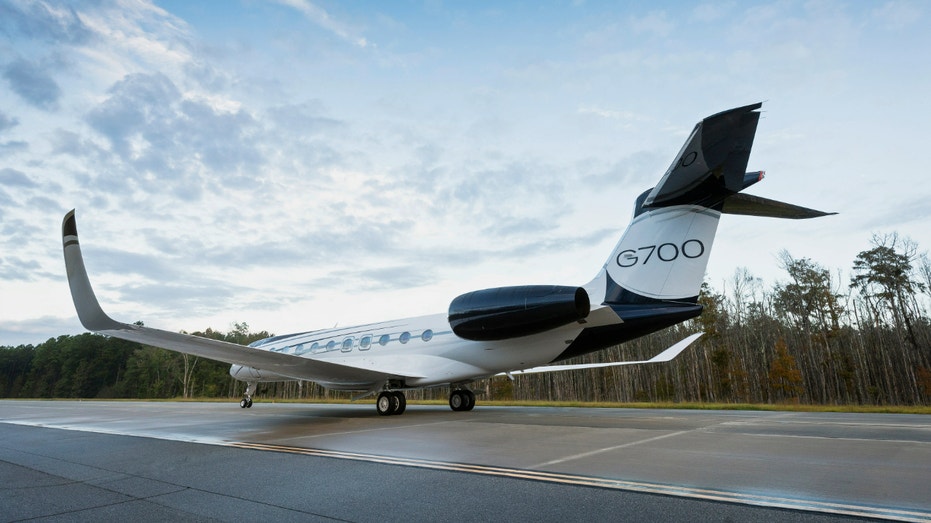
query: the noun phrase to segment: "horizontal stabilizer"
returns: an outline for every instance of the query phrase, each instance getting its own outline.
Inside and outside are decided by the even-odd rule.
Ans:
[[[675,344],[649,360],[580,364],[558,365],[553,365],[537,367],[504,374],[515,375],[551,372],[608,367],[617,366],[667,362],[672,360],[703,335],[703,331],[691,335]]]
[[[806,219],[838,214],[831,212],[825,212],[751,195],[739,193],[727,197],[723,203],[722,212],[728,214],[757,216],[794,219]]]

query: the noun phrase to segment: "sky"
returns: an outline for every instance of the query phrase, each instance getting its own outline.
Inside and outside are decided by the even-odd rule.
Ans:
[[[71,302],[61,253],[61,217],[75,208],[85,261],[100,302],[114,319],[175,331],[228,330],[235,321],[278,334],[440,312],[460,293],[488,287],[529,284],[583,285],[599,271],[630,219],[634,198],[660,179],[696,122],[721,110],[762,101],[763,110],[748,168],[768,173],[749,193],[840,214],[805,222],[730,215],[722,217],[705,281],[724,293],[737,272],[745,269],[768,287],[787,278],[778,261],[782,249],[832,270],[845,288],[857,253],[869,249],[871,236],[895,232],[931,249],[931,183],[927,171],[931,82],[931,6],[926,2],[773,1],[769,2],[412,2],[273,0],[178,1],[98,0],[73,2],[0,0],[0,346],[43,342],[49,338],[83,332]]]

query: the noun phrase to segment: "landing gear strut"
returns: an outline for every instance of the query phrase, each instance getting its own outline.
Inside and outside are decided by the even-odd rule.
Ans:
[[[406,398],[402,391],[383,391],[377,396],[376,407],[378,414],[385,416],[388,415],[401,415],[406,409]]]
[[[450,408],[454,411],[471,411],[475,405],[475,396],[473,392],[467,389],[459,389],[451,391],[449,402]]]
[[[258,383],[252,382],[247,382],[247,386],[242,399],[240,403],[240,408],[251,408],[253,404],[252,396],[255,392]]]

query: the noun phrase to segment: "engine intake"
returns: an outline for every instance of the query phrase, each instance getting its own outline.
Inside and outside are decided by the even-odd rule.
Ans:
[[[590,309],[589,296],[583,288],[545,285],[532,285],[494,288],[469,292],[454,299],[449,306],[448,319],[453,332],[459,337],[476,341],[502,340],[539,333],[583,319],[588,316]]]

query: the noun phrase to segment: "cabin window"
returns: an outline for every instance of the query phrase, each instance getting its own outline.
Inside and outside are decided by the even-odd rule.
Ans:
[[[320,348],[320,344],[318,342],[314,342],[311,346],[311,353],[317,354],[315,353],[321,352]]]
[[[360,350],[367,350],[370,348],[372,340],[372,336],[370,335],[364,335],[360,340],[360,344],[359,346]]]
[[[399,336],[399,340],[402,344],[406,344],[410,339],[411,335],[410,332],[405,331]]]
[[[304,344],[302,343],[298,344],[295,348],[294,353],[299,355],[304,353],[305,351]]]
[[[390,336],[387,334],[385,334],[380,337],[379,341],[380,345],[384,346],[387,345],[390,340]]]
[[[330,340],[326,345],[326,347],[327,351],[331,351],[335,349],[336,343],[334,340]]]
[[[353,339],[354,338],[350,337],[344,340],[342,344],[342,348],[341,351],[344,352],[350,352],[352,349],[353,343]]]
[[[427,329],[422,333],[421,337],[422,341],[427,342],[431,340],[433,336],[433,331],[429,329]]]

